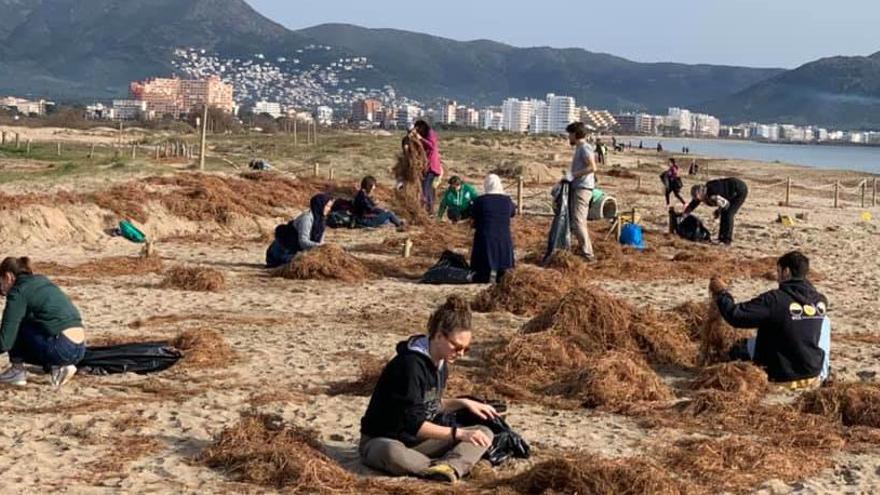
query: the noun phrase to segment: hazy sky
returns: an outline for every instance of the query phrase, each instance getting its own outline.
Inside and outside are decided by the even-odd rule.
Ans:
[[[880,0],[635,0],[559,2],[477,0],[248,0],[258,11],[288,27],[295,29],[331,22],[349,23],[369,27],[387,27],[427,33],[459,40],[488,39],[520,46],[578,47],[647,62],[664,61],[792,68],[821,57],[836,55],[868,55],[880,50]]]

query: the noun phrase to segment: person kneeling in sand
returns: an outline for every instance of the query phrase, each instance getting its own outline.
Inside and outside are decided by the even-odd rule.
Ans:
[[[76,366],[85,354],[85,332],[80,314],[67,295],[46,277],[34,274],[27,257],[19,258],[5,258],[0,265],[0,293],[7,298],[0,327],[0,353],[8,352],[11,366],[0,375],[0,383],[22,386],[27,384],[27,373],[25,363],[41,366],[51,373],[51,382],[57,389],[68,382],[76,373]]]
[[[459,428],[438,423],[443,414],[465,409],[477,417],[487,421],[499,415],[492,406],[468,399],[443,399],[448,373],[448,365],[467,352],[471,342],[471,311],[468,302],[460,296],[450,296],[446,302],[431,315],[428,325],[429,334],[413,337],[397,344],[397,354],[383,369],[362,421],[359,451],[362,462],[367,466],[395,476],[415,476],[453,483],[466,476],[492,444],[493,432],[486,426]]]
[[[290,263],[297,253],[315,248],[324,244],[326,217],[330,212],[334,201],[328,194],[319,194],[311,197],[309,210],[301,214],[291,222],[277,226],[275,230],[275,239],[267,250],[266,257],[266,268],[275,268]]]
[[[451,222],[456,223],[461,220],[470,219],[472,215],[472,208],[474,201],[478,198],[479,194],[473,186],[465,182],[458,176],[452,176],[449,181],[449,186],[447,190],[444,194],[438,211],[437,218],[442,221],[445,212]]]
[[[817,385],[830,375],[831,322],[826,313],[828,302],[825,296],[818,292],[806,278],[809,271],[809,259],[797,250],[780,257],[777,264],[778,289],[767,292],[748,302],[736,304],[724,283],[716,277],[710,281],[710,291],[723,318],[734,328],[758,328],[756,338],[742,342],[731,351],[731,357],[735,359],[751,360],[766,371],[771,382],[790,389],[808,388]]]
[[[377,185],[376,179],[372,176],[367,176],[362,179],[360,189],[356,195],[353,202],[353,214],[358,225],[369,228],[376,228],[389,223],[393,224],[399,230],[404,230],[406,226],[404,221],[400,219],[391,211],[380,208],[371,196]]]

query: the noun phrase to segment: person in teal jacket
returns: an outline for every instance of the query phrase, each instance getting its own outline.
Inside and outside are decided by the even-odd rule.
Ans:
[[[454,223],[464,219],[471,219],[471,208],[474,201],[479,195],[476,189],[472,186],[464,182],[457,176],[452,176],[449,181],[449,186],[442,199],[438,212],[438,218],[442,219],[445,212],[449,218]]]
[[[51,373],[51,384],[57,388],[68,382],[76,372],[76,366],[85,355],[85,333],[80,313],[66,294],[46,277],[34,274],[28,258],[5,258],[0,265],[0,295],[7,297],[0,327],[0,353],[8,353],[11,366],[0,375],[0,383],[24,387],[27,382],[27,372],[24,367],[25,363],[41,366]]]

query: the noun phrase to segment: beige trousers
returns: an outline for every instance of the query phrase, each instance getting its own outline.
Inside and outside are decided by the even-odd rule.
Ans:
[[[571,194],[570,209],[570,226],[571,232],[578,242],[578,254],[591,257],[594,256],[593,248],[590,239],[587,223],[589,212],[589,208],[592,196],[592,190],[588,189],[574,189]]]

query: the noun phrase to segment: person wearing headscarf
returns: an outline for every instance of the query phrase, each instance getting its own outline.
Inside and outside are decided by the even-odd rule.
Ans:
[[[275,268],[289,263],[297,253],[323,245],[324,241],[326,216],[330,213],[334,200],[327,194],[317,194],[310,199],[310,208],[288,223],[277,226],[275,230],[275,239],[268,249],[266,255],[266,268]]]
[[[515,266],[514,250],[511,232],[511,219],[516,213],[516,208],[513,202],[505,192],[500,179],[497,175],[491,174],[486,177],[484,184],[484,194],[475,200],[472,209],[473,224],[475,231],[471,259],[471,267],[475,274],[474,281],[478,283],[490,283],[493,271],[497,280],[501,280],[506,271]]]

